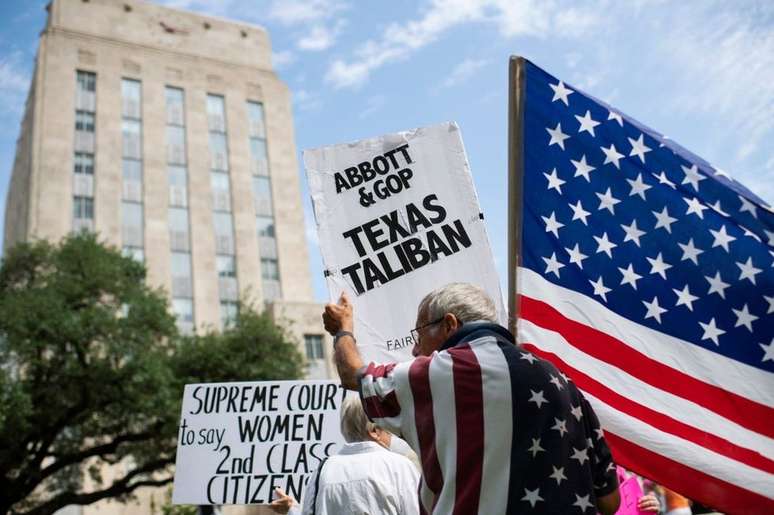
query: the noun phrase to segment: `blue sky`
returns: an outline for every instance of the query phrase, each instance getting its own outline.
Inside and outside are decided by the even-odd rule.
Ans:
[[[774,200],[774,3],[769,1],[655,0],[607,1],[509,0],[357,1],[335,0],[166,0],[157,2],[170,6],[257,24],[269,29],[276,72],[291,87],[299,161],[301,150],[451,120],[460,125],[502,282],[507,278],[507,149],[507,58],[514,53],[525,56],[557,77],[607,102],[723,169],[771,204]],[[2,214],[20,122],[39,34],[45,23],[44,0],[4,0],[0,5],[0,193]],[[327,299],[308,195],[304,179],[304,204],[316,298]]]

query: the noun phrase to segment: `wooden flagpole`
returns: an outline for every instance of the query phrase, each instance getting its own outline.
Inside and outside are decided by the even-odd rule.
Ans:
[[[521,264],[522,210],[522,192],[524,154],[523,137],[525,86],[525,75],[526,71],[525,58],[518,56],[511,56],[509,63],[509,95],[508,118],[508,272],[508,296],[509,330],[516,336],[516,323],[518,319],[519,309],[517,292],[517,267]]]

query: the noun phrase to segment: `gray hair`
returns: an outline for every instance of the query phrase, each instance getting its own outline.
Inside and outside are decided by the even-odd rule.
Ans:
[[[346,397],[341,406],[341,419],[340,424],[341,428],[341,432],[345,440],[349,443],[372,440],[369,432],[373,430],[377,426],[367,418],[359,397],[350,395]]]
[[[419,304],[418,313],[425,311],[427,322],[433,321],[443,317],[447,313],[454,314],[457,319],[464,323],[479,320],[484,320],[496,323],[497,316],[494,302],[482,288],[469,283],[450,283],[431,292],[425,296]]]

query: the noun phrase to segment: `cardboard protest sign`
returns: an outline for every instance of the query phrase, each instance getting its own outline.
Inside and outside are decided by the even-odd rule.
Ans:
[[[330,298],[334,302],[343,290],[349,293],[355,309],[355,332],[364,361],[391,362],[409,359],[414,343],[410,335],[419,302],[430,291],[451,282],[471,282],[484,288],[495,301],[501,324],[506,322],[500,286],[484,224],[458,127],[452,122],[366,140],[305,151],[304,156]]]
[[[344,442],[339,428],[339,409],[346,391],[333,381],[276,381],[199,384],[185,385],[178,440],[173,497],[174,504],[266,504],[271,502],[273,489],[278,486],[300,501],[312,472],[326,456],[334,454]]]

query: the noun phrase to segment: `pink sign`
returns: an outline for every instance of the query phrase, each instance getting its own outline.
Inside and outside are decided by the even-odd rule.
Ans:
[[[619,482],[620,505],[616,515],[648,515],[648,513],[637,509],[637,502],[643,495],[643,491],[635,475],[630,475],[627,479],[625,471],[620,467],[617,467]]]

